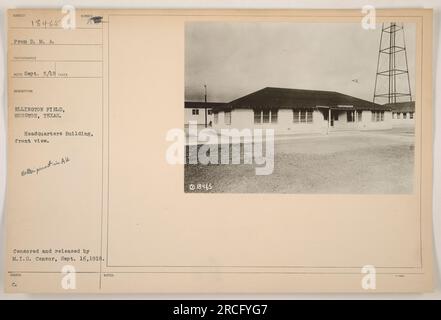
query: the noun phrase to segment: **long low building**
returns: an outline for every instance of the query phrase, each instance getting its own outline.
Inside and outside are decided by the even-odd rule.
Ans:
[[[409,101],[407,102],[400,102],[388,104],[386,106],[390,107],[392,112],[392,127],[400,127],[415,126],[415,101]]]
[[[390,106],[377,104],[372,102],[336,92],[267,87],[222,105],[213,108],[212,127],[216,129],[231,128],[243,129],[266,128],[274,128],[276,134],[303,133],[324,133],[341,130],[383,130],[392,128],[392,118]]]

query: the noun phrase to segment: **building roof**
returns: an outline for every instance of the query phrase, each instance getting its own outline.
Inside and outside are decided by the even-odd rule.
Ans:
[[[185,108],[195,108],[193,109],[200,108],[220,109],[226,107],[227,103],[217,102],[203,102],[189,101],[185,101]]]
[[[257,108],[277,108],[281,109],[321,107],[328,107],[345,110],[390,110],[390,106],[382,105],[333,91],[308,90],[267,87],[232,101],[229,104],[232,109]]]
[[[415,110],[415,101],[408,101],[404,102],[399,102],[395,103],[385,104],[385,106],[388,106],[394,112],[414,112]]]

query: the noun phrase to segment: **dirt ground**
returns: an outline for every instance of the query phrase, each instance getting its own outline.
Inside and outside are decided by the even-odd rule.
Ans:
[[[414,133],[412,128],[395,128],[391,130],[362,132],[338,132],[325,136],[279,137],[275,142],[274,172],[270,175],[258,177],[255,173],[256,164],[200,165],[185,165],[185,192],[259,193],[341,193],[364,194],[396,194],[409,193],[413,192],[414,166]],[[190,190],[190,185],[211,184],[212,190]]]

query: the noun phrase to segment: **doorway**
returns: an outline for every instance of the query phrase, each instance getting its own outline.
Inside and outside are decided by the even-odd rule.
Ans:
[[[333,110],[331,110],[330,125],[332,127],[334,126],[334,122],[337,121],[338,121],[338,112]]]

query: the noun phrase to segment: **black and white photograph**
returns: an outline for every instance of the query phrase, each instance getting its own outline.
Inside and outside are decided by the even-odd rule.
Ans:
[[[314,299],[440,299],[441,213],[439,201],[441,171],[439,91],[441,69],[439,43],[441,5],[432,0],[411,0],[412,5],[385,0],[382,4],[355,3],[348,0],[277,4],[275,0],[264,4],[254,0],[200,2],[194,5],[176,4],[119,4],[79,5],[78,1],[57,7],[39,0],[36,6],[25,5],[23,0],[3,0],[3,30],[4,98],[0,149],[6,150],[0,168],[4,192],[0,199],[3,210],[2,299],[42,299],[112,298],[172,299],[157,306],[166,319],[272,318],[299,313],[289,304],[286,311],[270,301]]]
[[[184,174],[184,192],[322,194],[413,194],[415,174],[415,127],[418,117],[415,106],[416,96],[416,24],[397,21],[388,21],[365,27],[360,23],[242,22],[187,22],[185,26],[185,83],[184,126],[186,134],[186,154]]]

